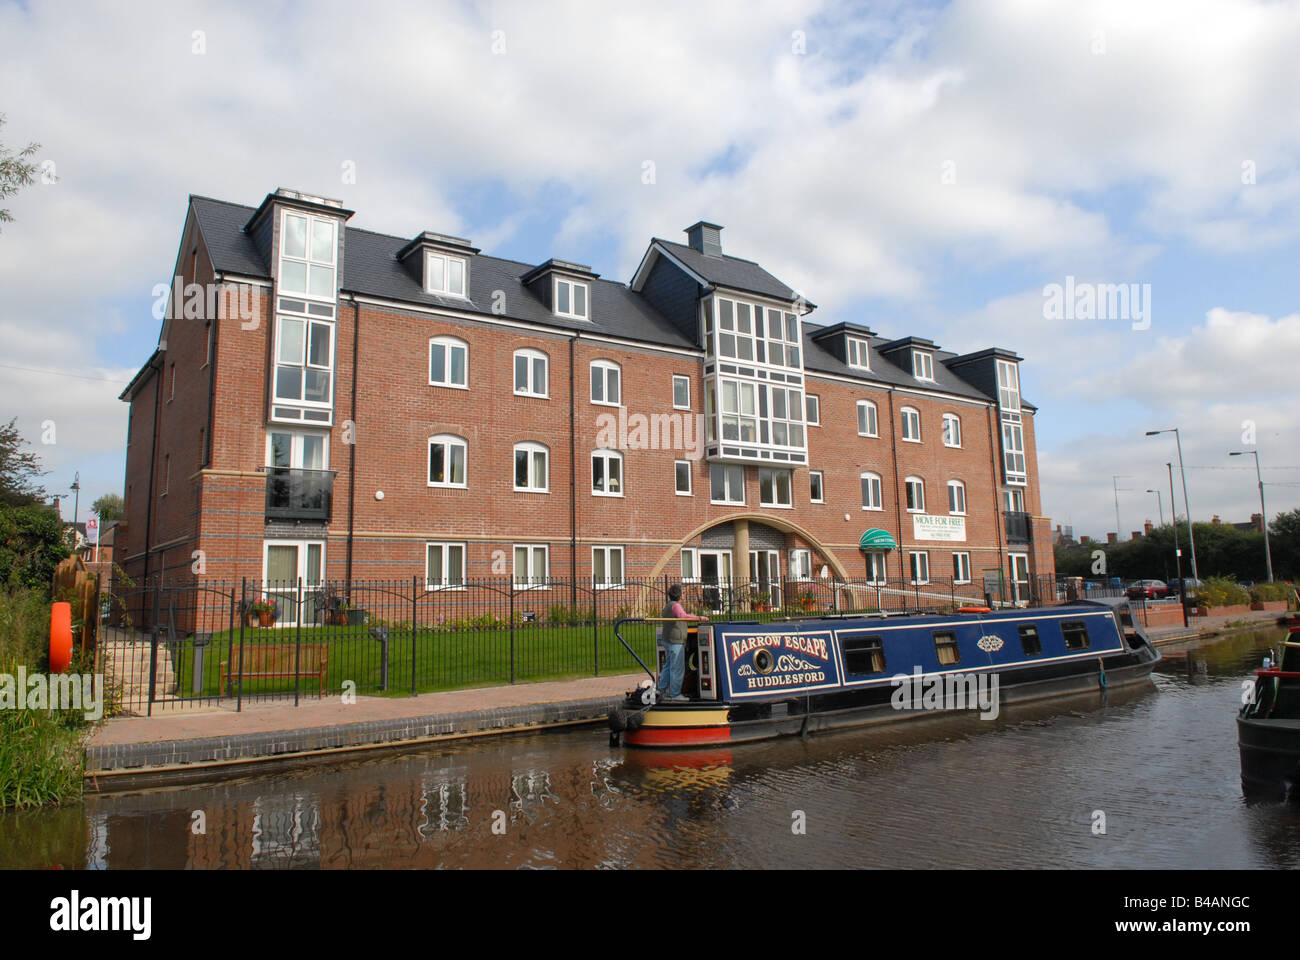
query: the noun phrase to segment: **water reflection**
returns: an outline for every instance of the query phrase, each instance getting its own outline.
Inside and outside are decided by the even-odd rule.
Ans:
[[[1165,661],[1144,690],[1010,708],[990,723],[972,715],[724,749],[659,754],[610,749],[600,728],[445,745],[419,752],[195,787],[118,796],[90,796],[82,809],[45,811],[0,817],[0,865],[108,868],[380,868],[724,867],[1292,867],[1300,865],[1300,813],[1295,806],[1242,800],[1234,719],[1243,680],[1278,633],[1236,636]],[[1106,833],[1093,833],[1096,810],[1105,813]]]

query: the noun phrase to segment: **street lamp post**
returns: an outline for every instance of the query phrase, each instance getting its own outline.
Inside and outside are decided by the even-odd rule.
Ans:
[[[1188,623],[1185,582],[1181,573],[1181,551],[1178,545],[1178,539],[1176,519],[1176,512],[1173,508],[1174,500],[1174,489],[1172,475],[1172,464],[1167,461],[1167,465],[1171,494],[1171,527],[1173,532],[1176,562],[1176,573],[1179,584],[1179,597],[1184,626],[1188,628]]]
[[[1264,498],[1264,486],[1260,467],[1258,451],[1247,451],[1255,457],[1257,472],[1257,478],[1261,504],[1261,523],[1263,528],[1266,557],[1267,581],[1273,582],[1273,571],[1271,561],[1271,551],[1269,541],[1268,524]],[[1230,456],[1244,455],[1248,452],[1229,452]]]
[[[1161,491],[1157,489],[1147,489],[1146,492],[1156,494],[1158,503],[1158,514],[1160,521],[1160,526],[1163,527],[1163,513],[1162,506]]]
[[[1150,436],[1171,432],[1175,433],[1180,465],[1180,474],[1182,482],[1186,519],[1189,530],[1189,547],[1191,555],[1191,563],[1193,580],[1199,582],[1194,537],[1194,531],[1190,514],[1184,464],[1181,449],[1181,440],[1179,428],[1171,428],[1163,430],[1147,431],[1145,435]],[[1171,483],[1171,503],[1173,499]]]

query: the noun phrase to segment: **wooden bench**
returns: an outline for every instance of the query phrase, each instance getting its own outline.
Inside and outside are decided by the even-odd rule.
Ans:
[[[300,648],[290,644],[262,644],[252,643],[244,645],[242,653],[242,679],[295,679],[299,677],[316,680],[318,699],[322,696],[328,670],[329,644],[302,644]],[[231,661],[220,662],[220,690],[227,690],[229,681],[240,676],[240,651],[237,645],[231,652]],[[300,650],[300,659],[295,657]]]

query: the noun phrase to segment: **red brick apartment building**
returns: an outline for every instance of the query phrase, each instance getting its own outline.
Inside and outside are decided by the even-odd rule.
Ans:
[[[427,232],[407,239],[350,227],[341,203],[280,189],[255,207],[191,196],[175,270],[177,278],[157,348],[120,397],[130,404],[124,519],[118,530],[117,555],[131,578],[290,580],[425,579],[432,589],[495,576],[528,586],[574,576],[608,589],[643,577],[758,585],[779,605],[785,581],[823,578],[965,585],[979,596],[985,577],[1000,570],[1021,597],[1034,577],[1054,572],[1050,527],[1040,508],[1032,407],[1019,394],[1018,356],[999,347],[958,356],[921,337],[890,339],[855,321],[812,322],[813,306],[756,263],[722,253],[721,227],[703,221],[687,229],[687,244],[653,239],[629,284],[602,279],[586,266],[554,259],[534,265],[490,257],[463,239]]]

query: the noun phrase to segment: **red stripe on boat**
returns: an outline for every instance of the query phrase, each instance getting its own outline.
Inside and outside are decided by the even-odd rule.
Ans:
[[[624,733],[624,742],[630,745],[659,746],[730,743],[730,726],[710,726],[708,727],[643,727]]]

